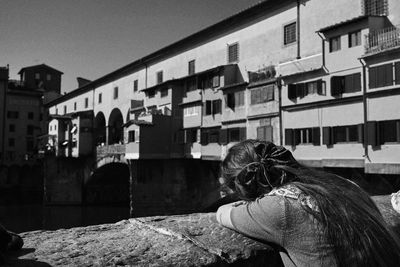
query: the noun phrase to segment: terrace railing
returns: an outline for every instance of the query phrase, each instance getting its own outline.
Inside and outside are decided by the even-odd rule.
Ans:
[[[365,55],[373,54],[381,52],[398,47],[400,47],[400,27],[390,27],[379,30],[376,30],[371,32],[365,36],[366,40],[365,41]]]

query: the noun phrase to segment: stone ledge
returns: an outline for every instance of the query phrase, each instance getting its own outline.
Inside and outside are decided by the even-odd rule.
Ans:
[[[124,220],[117,223],[67,229],[62,229],[55,231],[34,231],[21,234],[25,242],[24,249],[19,252],[6,255],[7,266],[133,266],[273,266],[281,266],[279,254],[271,247],[245,237],[233,231],[221,227],[215,220],[215,213],[200,213],[186,215],[149,217]],[[400,234],[400,215],[391,207],[390,196],[379,196],[374,198],[385,219]]]

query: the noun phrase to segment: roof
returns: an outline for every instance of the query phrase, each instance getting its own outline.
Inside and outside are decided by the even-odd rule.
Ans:
[[[316,32],[324,32],[338,28],[342,26],[347,25],[365,20],[366,20],[370,17],[374,17],[375,16],[367,15],[362,15],[357,17],[356,17],[346,20],[342,21],[332,25],[320,29]]]
[[[102,84],[108,81],[118,78],[127,73],[131,73],[132,71],[145,66],[150,62],[158,59],[164,56],[174,54],[186,47],[190,47],[194,42],[199,42],[205,39],[211,38],[216,34],[223,32],[228,32],[231,28],[236,27],[247,21],[255,20],[257,15],[263,14],[266,12],[272,12],[271,6],[277,5],[281,6],[285,2],[292,4],[296,2],[292,0],[282,0],[278,1],[274,0],[263,0],[227,18],[188,36],[178,41],[164,47],[148,55],[118,69],[101,77],[82,87],[76,89],[67,94],[48,103],[48,106],[54,105],[68,99],[87,91],[94,87]]]
[[[153,123],[145,120],[131,120],[127,121],[124,125],[123,123],[122,127],[128,127],[133,124],[140,126],[141,125],[154,125]]]
[[[42,68],[46,68],[58,73],[62,74],[64,73],[60,71],[45,64],[37,64],[39,65],[35,65],[22,68],[18,73],[19,74],[20,74],[26,70],[29,69]]]

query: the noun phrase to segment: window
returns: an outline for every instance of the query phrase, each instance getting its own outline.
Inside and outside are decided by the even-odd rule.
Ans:
[[[19,115],[19,112],[17,111],[8,111],[7,114],[7,118],[12,119],[18,119]]]
[[[302,98],[303,98],[307,95],[311,94],[326,95],[326,86],[325,82],[322,79],[318,80],[305,83],[289,84],[288,87],[288,98],[293,100],[297,98],[297,97]]]
[[[228,129],[229,142],[239,142],[240,140],[240,133],[239,128]]]
[[[220,78],[219,74],[215,74],[212,79],[212,86],[213,88],[221,86],[220,85]]]
[[[267,86],[255,89],[251,89],[250,93],[251,95],[251,105],[259,104],[261,103],[265,103],[269,101],[274,100],[274,85],[269,85]]]
[[[159,84],[163,82],[163,71],[160,71],[156,73],[156,80],[157,84]]]
[[[185,143],[193,143],[197,142],[197,134],[198,130],[197,128],[194,128],[190,129],[185,129]]]
[[[333,37],[329,39],[329,51],[332,52],[338,51],[341,50],[341,36],[336,36],[338,37]]]
[[[328,145],[332,145],[336,143],[340,143],[357,142],[362,143],[363,141],[363,124],[359,124],[357,125],[336,126],[332,127],[323,127],[323,144]]]
[[[163,97],[167,97],[168,95],[168,89],[163,89],[161,90],[160,91],[160,96]]]
[[[333,76],[331,79],[331,96],[335,96],[339,95],[343,93],[348,93],[361,91],[361,73],[355,73],[350,75],[342,76]]]
[[[117,99],[118,97],[118,87],[114,87],[113,96],[114,99]]]
[[[269,126],[263,126],[257,127],[257,138],[258,140],[267,141],[273,142],[273,129],[271,125],[267,125]]]
[[[211,130],[209,133],[209,142],[212,143],[218,143],[219,141],[219,130]]]
[[[85,98],[85,108],[88,108],[89,104],[88,106],[89,102],[89,99],[87,98]]]
[[[314,127],[312,128],[290,129],[285,129],[285,145],[289,145],[294,146],[300,144],[307,144],[320,145],[320,128],[318,127]]]
[[[381,143],[387,143],[400,142],[400,120],[389,120],[387,121],[380,121],[379,124],[379,136],[382,138]]]
[[[239,92],[230,93],[226,94],[226,99],[225,97],[226,103],[226,107],[229,108],[233,109],[236,107],[244,106],[244,91],[237,91]]]
[[[55,109],[55,114],[58,114],[58,108]]]
[[[137,79],[133,81],[133,91],[136,92],[138,91],[138,80]]]
[[[369,68],[369,88],[375,88],[393,85],[393,66],[390,62],[390,64],[387,64]]]
[[[68,113],[67,112],[67,107],[68,106],[64,105],[63,110],[64,110],[64,114]]]
[[[296,42],[296,37],[297,33],[296,28],[296,22],[294,22],[284,26],[284,45],[292,44],[292,43]]]
[[[194,116],[199,114],[199,106],[186,106],[188,107],[184,107],[183,112],[184,117]]]
[[[52,79],[51,74],[46,74],[46,79],[47,81],[51,81],[51,77]]]
[[[8,146],[10,147],[14,147],[15,145],[15,139],[13,138],[9,138],[8,141]]]
[[[13,124],[9,124],[9,132],[15,132],[15,125]]]
[[[40,73],[35,73],[35,80],[39,80],[40,78]]]
[[[188,62],[188,75],[191,75],[195,73],[195,60],[192,60]]]
[[[388,14],[388,5],[387,0],[364,0],[360,3],[362,3],[362,8],[364,16],[365,15],[383,16],[387,16]]]
[[[132,130],[128,132],[128,140],[129,144],[131,142],[135,142],[135,132],[136,131]]]
[[[28,118],[29,120],[33,120],[34,118],[34,113],[32,112],[28,112]]]
[[[34,126],[32,125],[27,125],[27,135],[33,135],[34,131]]]
[[[155,96],[155,90],[149,90],[148,93],[148,98],[154,98]]]
[[[192,79],[187,80],[185,84],[186,85],[185,88],[186,92],[188,92],[193,91],[197,89],[197,83],[196,78],[192,78]]]
[[[74,102],[74,111],[78,110],[77,109],[77,104],[78,103]]]
[[[235,44],[228,45],[227,51],[228,63],[234,63],[239,61],[239,47],[238,43],[233,43]]]
[[[222,109],[221,106],[222,108],[222,102],[219,98],[218,100],[213,100],[212,103],[212,113],[213,115],[221,113]]]
[[[396,84],[400,84],[400,62],[396,62],[395,65],[395,82]]]
[[[102,93],[99,93],[98,96],[98,103],[102,103]]]
[[[349,48],[362,45],[361,44],[361,32],[360,30],[348,34],[348,46]]]

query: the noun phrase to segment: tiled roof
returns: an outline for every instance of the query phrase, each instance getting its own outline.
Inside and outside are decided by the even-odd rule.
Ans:
[[[339,27],[342,26],[353,23],[361,21],[370,17],[372,17],[367,15],[363,15],[361,16],[356,17],[346,20],[342,21],[332,25],[320,29],[316,32],[325,32]]]

